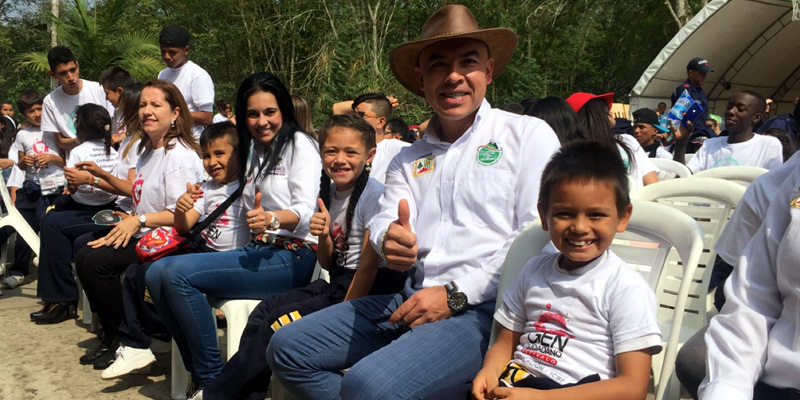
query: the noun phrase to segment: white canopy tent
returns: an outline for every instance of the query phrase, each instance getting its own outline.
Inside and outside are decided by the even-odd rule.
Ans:
[[[660,100],[670,105],[670,95],[678,85],[686,80],[686,66],[693,57],[706,58],[714,71],[709,73],[703,88],[708,95],[710,112],[722,116],[728,100],[733,93],[743,90],[753,90],[773,100],[778,114],[792,112],[794,99],[800,96],[800,21],[792,22],[792,2],[787,0],[715,0],[710,2],[675,35],[648,67],[631,92],[630,109],[655,108]],[[770,115],[777,115],[772,109]]]

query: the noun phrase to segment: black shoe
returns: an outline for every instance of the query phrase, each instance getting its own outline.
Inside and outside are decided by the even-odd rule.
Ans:
[[[44,314],[48,311],[50,310],[53,305],[52,303],[46,302],[42,308],[40,310],[30,313],[30,318],[31,322],[34,322],[36,318]]]
[[[113,351],[108,351],[93,362],[93,369],[98,370],[104,370],[110,366],[116,359],[116,349]]]
[[[80,364],[85,365],[94,364],[95,360],[96,361],[105,355],[110,353],[114,357],[118,344],[116,341],[110,345],[101,342],[99,346],[92,350],[87,350],[86,354],[79,359]]]
[[[73,304],[59,303],[54,306],[48,311],[40,316],[34,317],[34,322],[38,325],[58,324],[59,323],[77,317]]]

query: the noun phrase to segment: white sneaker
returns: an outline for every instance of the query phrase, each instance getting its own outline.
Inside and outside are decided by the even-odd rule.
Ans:
[[[24,280],[23,276],[10,275],[2,281],[2,284],[9,288],[9,289],[13,289],[20,285]]]
[[[141,370],[148,367],[157,360],[149,348],[145,349],[134,348],[120,345],[116,352],[116,359],[112,364],[101,373],[101,378],[105,380],[112,379],[125,375],[133,373],[134,371]]]

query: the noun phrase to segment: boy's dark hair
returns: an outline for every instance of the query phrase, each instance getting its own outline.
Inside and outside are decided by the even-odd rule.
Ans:
[[[2,100],[4,101],[0,102],[0,105],[10,104],[13,108],[13,103],[9,100]]]
[[[229,121],[220,122],[212,124],[206,127],[201,134],[199,141],[201,150],[206,148],[215,140],[223,137],[227,137],[230,144],[233,148],[233,153],[238,155],[239,141],[238,133],[235,125]]]
[[[744,90],[740,92],[750,95],[756,99],[754,106],[756,107],[756,112],[763,115],[766,113],[766,109],[767,105],[766,102],[766,98],[761,94],[757,92],[750,90]]]
[[[106,155],[110,155],[110,149],[112,144],[111,133],[111,117],[105,108],[99,105],[91,103],[87,103],[78,107],[75,114],[76,118],[75,122],[76,134],[77,138],[82,142],[99,139],[104,141]]]
[[[19,112],[24,114],[29,109],[35,105],[42,105],[43,103],[44,97],[41,93],[34,89],[27,89],[22,92],[17,99],[17,108]]]
[[[229,100],[225,99],[220,99],[216,101],[216,105],[219,111],[221,112],[226,106],[231,104],[231,102]]]
[[[114,91],[118,88],[123,88],[135,82],[130,73],[124,69],[118,66],[111,66],[102,73],[99,79],[100,85],[109,90]]]
[[[546,213],[549,206],[550,193],[556,185],[567,182],[577,182],[581,183],[600,182],[613,185],[618,213],[623,214],[630,201],[627,169],[616,146],[606,145],[594,141],[578,140],[562,146],[560,150],[553,156],[544,169],[541,180],[538,203],[539,207]]]
[[[351,107],[354,111],[359,104],[364,103],[370,104],[372,107],[372,111],[379,117],[390,118],[392,115],[392,108],[391,103],[385,95],[381,93],[367,93],[359,96],[354,100]],[[373,133],[374,135],[374,128]]]
[[[386,124],[386,128],[401,135],[400,141],[401,140],[408,143],[412,143],[417,140],[414,134],[409,128],[407,124],[401,117],[397,116],[392,117],[387,119]]]
[[[61,64],[65,64],[71,62],[76,62],[75,57],[71,50],[64,46],[57,46],[50,49],[47,56],[48,61],[51,72],[55,72],[57,66]]]
[[[376,147],[376,141],[374,128],[364,120],[355,116],[346,114],[334,115],[324,122],[320,128],[319,142],[321,153],[327,137],[332,129],[340,128],[352,130],[360,134],[361,139],[367,151]],[[348,241],[355,209],[360,197],[368,182],[369,176],[369,169],[365,167],[357,179],[351,195],[348,202],[345,219],[345,232],[343,240],[344,246],[342,253],[348,250],[347,240]],[[323,169],[321,177],[319,199],[320,197],[327,208],[330,208],[331,198],[331,182],[330,178]],[[333,258],[339,267],[344,267],[344,265],[338,265],[345,262],[344,257],[336,257],[334,249],[334,256]]]

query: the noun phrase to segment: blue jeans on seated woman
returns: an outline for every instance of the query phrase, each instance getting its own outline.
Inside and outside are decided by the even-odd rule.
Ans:
[[[191,372],[193,380],[201,389],[219,374],[223,366],[218,346],[214,320],[206,297],[238,299],[261,299],[309,284],[316,261],[316,253],[304,247],[294,251],[251,242],[243,248],[227,252],[192,254],[167,257],[153,263],[147,273],[145,279],[146,286],[160,316],[179,348],[186,369]]]

